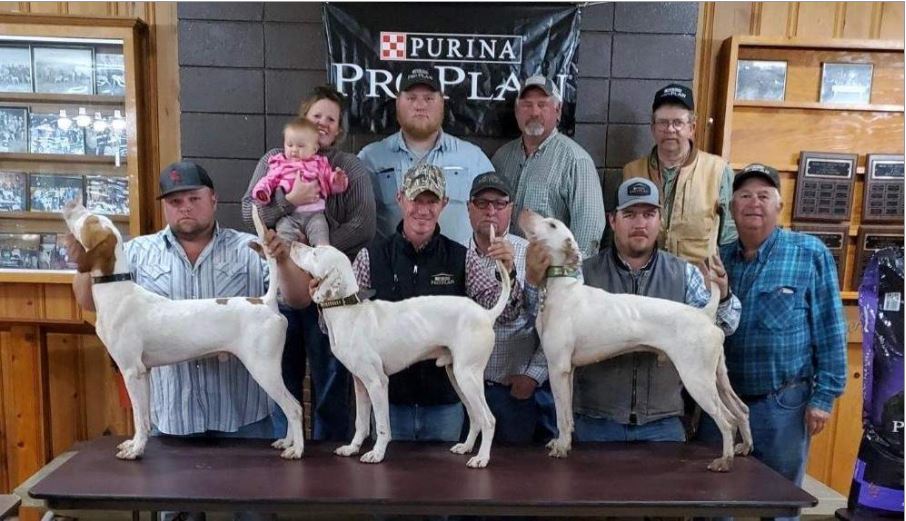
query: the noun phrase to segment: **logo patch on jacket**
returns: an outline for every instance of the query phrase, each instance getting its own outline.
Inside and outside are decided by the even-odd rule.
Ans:
[[[430,285],[435,286],[447,286],[455,284],[455,278],[453,274],[443,273],[437,273],[439,274],[432,275],[430,281]]]

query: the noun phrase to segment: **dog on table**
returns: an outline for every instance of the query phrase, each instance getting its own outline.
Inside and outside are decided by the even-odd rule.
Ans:
[[[377,438],[373,449],[360,458],[363,463],[377,463],[383,460],[390,438],[388,388],[389,376],[423,360],[436,359],[437,366],[443,366],[469,417],[469,431],[465,442],[454,445],[450,450],[458,454],[471,453],[480,431],[481,441],[477,455],[467,461],[468,468],[482,468],[488,465],[495,425],[495,420],[486,402],[484,391],[484,371],[494,346],[495,335],[493,325],[506,306],[510,295],[510,278],[501,261],[496,262],[502,281],[502,290],[498,302],[489,310],[463,296],[426,296],[410,298],[399,302],[361,301],[357,296],[359,289],[350,261],[341,251],[329,246],[310,247],[300,243],[293,243],[291,259],[320,283],[311,299],[321,306],[323,319],[327,327],[332,352],[353,376],[356,401],[355,433],[352,442],[335,450],[336,455],[350,456],[358,453],[370,430],[370,412],[374,411]]]
[[[278,312],[276,300],[278,290],[275,259],[267,258],[272,280],[264,298],[197,299],[173,301],[150,292],[133,282],[124,252],[121,234],[107,217],[90,213],[81,204],[71,203],[63,211],[63,216],[70,231],[86,251],[78,260],[78,272],[91,274],[93,278],[92,293],[97,312],[96,331],[123,375],[133,409],[135,436],[117,446],[119,459],[134,459],[142,457],[150,431],[150,368],[223,353],[233,354],[242,362],[255,380],[283,410],[288,420],[287,437],[275,441],[272,446],[283,450],[281,457],[289,459],[300,459],[304,450],[301,406],[285,387],[282,377],[281,360],[287,325],[286,319]],[[263,242],[265,230],[257,214],[253,212],[256,228]]]
[[[548,444],[551,457],[566,457],[570,449],[573,428],[572,393],[574,367],[590,364],[632,351],[647,351],[665,354],[675,366],[686,389],[699,406],[714,419],[723,436],[722,455],[707,466],[712,471],[730,471],[734,454],[746,455],[753,449],[747,407],[732,389],[728,378],[723,351],[724,333],[713,322],[720,294],[712,288],[711,301],[703,311],[681,303],[635,295],[609,293],[600,289],[586,286],[576,279],[567,277],[549,277],[540,289],[542,301],[535,325],[549,366],[549,377],[554,397],[559,435]],[[540,242],[549,256],[552,267],[559,266],[573,270],[579,268],[581,257],[574,236],[562,222],[524,209],[518,221],[528,240]],[[743,441],[734,448],[733,439],[738,428]]]

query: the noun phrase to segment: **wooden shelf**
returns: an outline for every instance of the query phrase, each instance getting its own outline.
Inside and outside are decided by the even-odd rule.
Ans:
[[[845,301],[853,301],[858,299],[858,292],[856,291],[841,291],[841,299]]]
[[[63,284],[71,284],[76,271],[72,270],[48,270],[18,269],[0,268],[0,283],[40,283]]]
[[[819,102],[774,101],[742,100],[734,100],[733,107],[743,107],[785,109],[816,110],[848,111],[867,112],[904,112],[904,105],[884,104],[831,104]]]
[[[778,170],[778,172],[787,172],[797,174],[799,169],[798,164],[784,164],[779,165],[770,165]],[[730,166],[734,171],[738,171],[747,166],[746,164],[736,163],[731,163]],[[865,167],[861,166],[856,166],[856,175],[865,175]]]
[[[17,161],[40,162],[80,163],[91,164],[106,164],[115,165],[115,160],[114,156],[81,155],[71,154],[42,154],[20,153],[0,153],[0,161]],[[125,165],[125,160],[120,162]]]
[[[26,211],[14,211],[12,212],[0,212],[0,217],[26,220],[63,221],[62,213],[50,212]],[[100,214],[104,215],[114,222],[129,223],[129,216],[119,215],[110,215]]]
[[[7,103],[72,105],[122,107],[125,101],[123,96],[90,95],[84,94],[31,93],[30,93],[2,93],[0,96],[0,102]]]
[[[795,38],[742,35],[732,37],[740,45],[754,47],[778,47],[808,49],[829,49],[852,50],[881,51],[902,51],[904,47],[903,41],[872,39],[810,38]]]

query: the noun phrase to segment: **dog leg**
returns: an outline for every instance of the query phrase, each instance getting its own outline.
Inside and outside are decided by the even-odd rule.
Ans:
[[[750,454],[753,448],[753,443],[749,419],[749,411],[747,406],[737,395],[730,384],[725,363],[724,355],[721,354],[717,370],[717,387],[721,398],[725,405],[730,411],[734,418],[736,426],[740,433],[742,441],[733,448],[736,455],[746,456]]]
[[[712,461],[708,466],[709,471],[726,472],[731,469],[734,455],[733,447],[734,425],[731,419],[732,415],[720,399],[715,379],[707,378],[689,378],[683,382],[690,395],[713,420],[720,430],[722,437],[722,456]],[[682,375],[692,375],[696,372],[678,371]]]
[[[359,460],[364,463],[378,463],[383,461],[387,447],[391,438],[391,433],[389,419],[388,379],[378,361],[378,366],[369,365],[367,373],[362,375],[362,381],[367,391],[372,404],[375,419],[376,431],[376,441],[371,451],[365,453]]]
[[[452,365],[448,364],[444,366],[451,385],[455,391],[466,410],[469,422],[469,431],[464,442],[456,444],[449,450],[456,454],[465,454],[469,453],[473,450],[479,431],[479,426],[475,421],[475,417],[469,401],[466,399],[460,386]]]
[[[547,445],[551,457],[565,458],[571,449],[571,440],[573,424],[572,417],[572,383],[573,371],[570,360],[567,360],[565,366],[561,364],[555,365],[549,362],[550,366],[549,378],[554,399],[558,430],[558,437],[551,440]]]
[[[356,401],[356,408],[355,431],[353,439],[349,444],[340,447],[335,450],[335,454],[341,456],[351,456],[358,453],[364,441],[368,436],[370,431],[371,402],[369,398],[367,390],[359,377],[353,376],[354,386]]]
[[[150,383],[148,371],[143,367],[121,369],[133,409],[133,416],[135,431],[133,438],[122,443],[117,446],[116,458],[132,460],[142,457],[150,431]]]
[[[485,468],[489,461],[495,426],[495,420],[487,404],[484,393],[483,374],[477,371],[459,370],[454,369],[466,400],[469,405],[468,409],[470,413],[470,434],[475,424],[481,429],[481,442],[478,453],[466,463],[469,468]]]

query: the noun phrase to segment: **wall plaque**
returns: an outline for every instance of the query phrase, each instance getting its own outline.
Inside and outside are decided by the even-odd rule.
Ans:
[[[902,223],[904,219],[904,155],[872,154],[867,157],[866,165],[865,186],[863,193],[862,222],[867,223]]]
[[[794,223],[791,229],[814,236],[823,242],[831,252],[837,267],[839,284],[841,289],[844,287],[844,280],[847,257],[847,251],[850,241],[849,230],[850,226],[846,223],[838,224]]]
[[[903,226],[881,225],[872,225],[868,226],[861,226],[857,241],[857,251],[855,261],[855,270],[852,288],[857,290],[861,282],[862,274],[873,254],[878,251],[887,247],[903,247],[904,234],[904,230]]]
[[[852,193],[854,184],[857,158],[856,154],[805,152],[801,153],[795,193],[793,220],[837,222],[849,221],[852,204]]]

